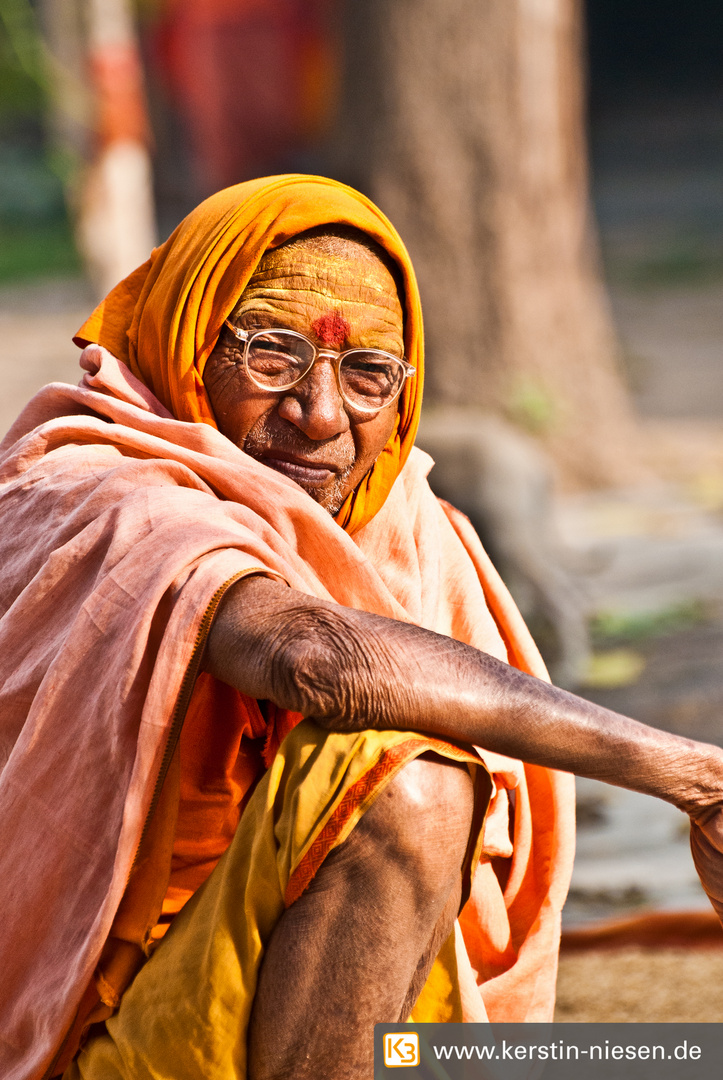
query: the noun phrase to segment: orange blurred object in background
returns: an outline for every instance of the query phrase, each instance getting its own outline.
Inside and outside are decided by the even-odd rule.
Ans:
[[[200,196],[253,176],[294,167],[293,158],[326,132],[331,123],[338,94],[339,68],[338,50],[331,23],[335,0],[167,0],[147,27],[151,69],[162,85],[188,134],[198,192]]]

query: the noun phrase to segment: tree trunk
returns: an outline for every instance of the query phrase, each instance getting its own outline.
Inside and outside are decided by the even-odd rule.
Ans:
[[[376,200],[399,229],[408,246],[419,277],[427,328],[428,400],[432,405],[474,405],[495,411],[537,435],[554,458],[565,481],[580,485],[628,482],[641,475],[636,426],[626,386],[618,368],[616,342],[598,269],[595,235],[589,209],[585,130],[581,0],[346,0],[346,95],[338,139],[342,174]]]

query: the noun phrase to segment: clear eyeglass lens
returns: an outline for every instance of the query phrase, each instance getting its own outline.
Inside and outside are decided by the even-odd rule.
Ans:
[[[359,349],[348,352],[340,363],[339,374],[341,387],[348,401],[362,409],[371,411],[382,408],[394,400],[404,381],[404,368],[400,362],[380,351]],[[314,359],[314,348],[310,342],[287,331],[269,331],[255,336],[248,343],[246,362],[251,376],[258,385],[276,389],[295,384],[310,370]]]
[[[291,385],[300,379],[311,367],[314,357],[314,349],[310,342],[284,331],[278,331],[256,336],[249,343],[246,362],[253,377],[258,383],[272,387],[280,387]]]
[[[350,402],[358,404],[362,409],[379,409],[390,403],[397,395],[404,381],[404,369],[400,362],[379,352],[360,350],[353,350],[345,356],[340,366],[340,381],[343,390]]]

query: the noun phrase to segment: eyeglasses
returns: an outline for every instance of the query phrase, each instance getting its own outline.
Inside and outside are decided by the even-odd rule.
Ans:
[[[406,361],[382,350],[354,348],[340,353],[332,350],[318,348],[304,335],[288,329],[249,331],[236,327],[228,319],[224,323],[243,344],[243,362],[246,373],[253,383],[264,390],[281,393],[298,385],[311,370],[318,358],[328,358],[334,363],[338,387],[343,400],[354,410],[371,413],[379,411],[393,402],[399,395],[406,380],[416,374],[416,368]]]

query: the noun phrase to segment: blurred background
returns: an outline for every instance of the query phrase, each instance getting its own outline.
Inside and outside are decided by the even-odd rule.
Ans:
[[[198,201],[218,188],[259,175],[300,170],[334,176],[370,194],[398,226],[418,270],[427,327],[429,378],[420,442],[436,459],[431,484],[471,516],[522,607],[557,681],[616,710],[691,737],[723,743],[723,5],[710,0],[364,0],[0,0],[0,432],[4,432],[26,400],[48,380],[78,381],[77,350],[69,339],[97,300],[140,262]],[[590,782],[578,787],[579,853],[568,907],[560,984],[559,1019],[723,1020],[723,941],[695,879],[682,815],[660,803]]]

